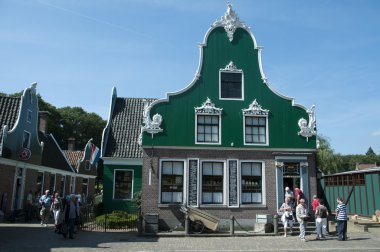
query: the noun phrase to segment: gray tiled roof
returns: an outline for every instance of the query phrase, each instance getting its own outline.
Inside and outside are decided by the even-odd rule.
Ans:
[[[0,140],[2,137],[3,132],[3,127],[4,125],[8,125],[8,130],[12,129],[17,120],[18,114],[19,112],[21,99],[12,97],[0,96]]]
[[[132,158],[142,158],[142,152],[138,144],[138,139],[142,122],[143,111],[144,107],[144,100],[150,103],[156,100],[151,98],[116,98],[114,109],[111,119],[108,140],[106,144],[106,150],[104,156],[107,157]]]

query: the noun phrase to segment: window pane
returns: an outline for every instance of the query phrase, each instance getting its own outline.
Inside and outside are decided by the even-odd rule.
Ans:
[[[260,143],[265,143],[266,141],[266,140],[265,136],[260,135]]]
[[[212,124],[217,125],[219,124],[219,116],[212,116]]]
[[[205,135],[205,142],[211,142],[212,138],[211,139],[211,135],[207,134],[209,135]]]
[[[212,133],[215,133],[213,134],[218,133],[218,131],[219,127],[217,126],[212,126]]]
[[[259,125],[266,125],[266,118],[262,117],[260,117],[259,120]]]
[[[173,174],[178,175],[183,175],[183,162],[174,162],[173,167]]]
[[[114,199],[131,199],[132,197],[132,180],[133,172],[131,171],[115,171]]]
[[[253,120],[252,117],[247,117],[249,116],[245,117],[246,123],[246,125],[252,125],[253,124]]]
[[[253,135],[253,143],[258,143],[259,141],[259,139],[257,135]]]
[[[203,125],[198,125],[198,133],[204,133],[205,131],[205,129]]]
[[[218,141],[219,137],[218,134],[213,134],[212,137],[212,142],[218,142],[219,140]]]
[[[204,123],[205,119],[204,121],[204,116],[198,116],[198,123],[200,124],[204,124]]]
[[[264,127],[260,127],[259,130],[259,134],[264,135],[265,135],[266,132],[265,131],[266,129]]]
[[[250,168],[249,164],[245,163],[242,163],[241,172],[242,176],[248,176],[252,175],[251,172],[251,166]]]
[[[251,135],[246,135],[246,139],[245,137],[246,141],[245,139],[246,143],[253,143],[253,136]]]
[[[211,116],[205,116],[205,124],[211,124],[212,121]]]
[[[209,126],[208,125],[205,129],[205,133],[208,134],[212,133],[211,132],[211,127]]]
[[[253,125],[258,125],[259,124],[258,117],[253,117]]]
[[[242,74],[240,73],[231,73],[221,72],[221,97],[224,98],[242,98]]]
[[[198,142],[203,142],[205,139],[203,134],[201,135],[202,134],[198,134],[197,139]]]

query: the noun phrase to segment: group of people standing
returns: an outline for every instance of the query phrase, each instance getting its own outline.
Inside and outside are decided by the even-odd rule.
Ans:
[[[295,221],[299,222],[300,237],[301,241],[307,241],[305,237],[307,222],[311,220],[312,216],[309,213],[308,207],[306,203],[306,199],[301,189],[296,188],[294,194],[289,187],[285,187],[285,201],[280,207],[279,211],[282,215],[281,220],[284,226],[284,237],[287,237],[288,231],[292,234],[292,229]],[[327,220],[329,213],[327,208],[324,203],[323,199],[318,199],[316,195],[314,195],[312,204],[316,225],[316,234],[317,232],[316,240],[325,239],[327,232]],[[338,230],[338,240],[342,241],[347,240],[347,209],[341,197],[338,197],[337,202],[336,215]]]
[[[63,234],[65,238],[68,234],[70,239],[74,239],[74,233],[75,225],[79,223],[80,211],[80,205],[79,207],[80,199],[74,194],[69,195],[65,198],[60,198],[59,192],[55,192],[52,197],[49,190],[45,190],[45,194],[40,197],[34,199],[39,202],[40,209],[39,213],[41,221],[41,226],[48,226],[49,219],[51,214],[53,215],[55,227],[55,232]],[[27,216],[31,215],[30,211],[32,205],[33,199],[31,192],[27,196]]]

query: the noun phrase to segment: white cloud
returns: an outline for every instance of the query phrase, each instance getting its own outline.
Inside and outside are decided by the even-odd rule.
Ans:
[[[380,136],[380,129],[377,130],[372,133],[373,136]]]

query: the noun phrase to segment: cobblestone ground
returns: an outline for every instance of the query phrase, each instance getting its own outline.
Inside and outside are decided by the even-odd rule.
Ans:
[[[376,233],[361,232],[349,233],[349,240],[342,242],[336,240],[336,237],[329,237],[324,241],[318,241],[314,240],[314,236],[308,236],[309,242],[301,242],[299,238],[295,236],[285,238],[280,236],[226,237],[139,237],[134,234],[122,233],[80,232],[76,235],[74,240],[65,239],[61,236],[54,233],[52,226],[48,227],[42,227],[37,224],[0,224],[0,252],[27,251],[37,252],[76,251],[183,251],[380,251],[380,234]]]

